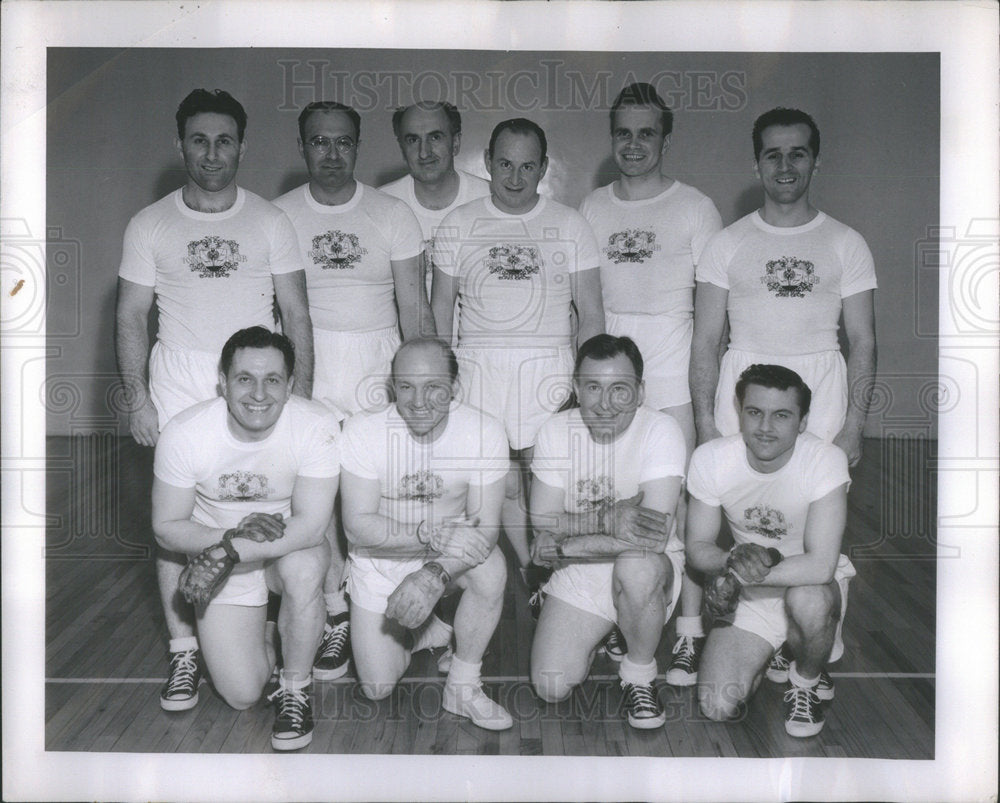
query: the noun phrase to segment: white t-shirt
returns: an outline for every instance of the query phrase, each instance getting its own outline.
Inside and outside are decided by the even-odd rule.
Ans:
[[[417,200],[414,187],[414,179],[408,174],[379,188],[383,192],[401,200],[409,207],[416,217],[421,227],[426,249],[430,250],[436,228],[450,212],[458,207],[478,198],[490,196],[490,186],[488,181],[460,170],[456,170],[459,180],[458,190],[455,200],[448,206],[441,209],[428,209]]]
[[[675,180],[669,188],[653,198],[632,201],[616,198],[613,183],[597,189],[584,198],[580,211],[593,229],[601,254],[601,281],[605,310],[620,314],[663,315],[691,320],[693,313],[693,297],[695,266],[706,242],[723,227],[721,218],[713,202],[697,189]]]
[[[290,396],[272,432],[263,441],[249,442],[238,441],[229,431],[226,399],[218,398],[199,403],[173,417],[160,434],[155,448],[154,475],[174,487],[195,488],[196,494],[191,520],[208,527],[230,529],[252,512],[279,513],[290,518],[292,491],[297,477],[331,478],[339,476],[339,423],[321,404]]]
[[[155,289],[159,319],[157,339],[171,348],[218,354],[229,337],[238,330],[257,324],[276,331],[272,274],[290,273],[304,268],[292,224],[281,210],[252,192],[239,188],[233,207],[222,212],[208,213],[192,210],[184,203],[181,188],[142,210],[131,219],[125,231],[119,277]]]
[[[730,349],[776,355],[807,354],[838,349],[838,328],[843,298],[877,287],[872,255],[863,238],[852,229],[821,212],[813,220],[801,226],[787,228],[771,226],[755,211],[732,224],[710,240],[697,265],[697,280],[728,290],[728,311],[731,330]]]
[[[451,212],[439,227],[434,240],[433,264],[447,275],[459,278],[458,343],[491,346],[549,347],[571,345],[570,304],[572,300],[570,274],[600,267],[600,261],[594,236],[584,218],[577,211],[543,196],[526,214],[507,214],[496,207],[490,198],[477,199]]]
[[[504,429],[499,422],[475,409],[461,404],[453,404],[443,433],[431,443],[420,443],[415,440],[393,404],[378,412],[356,414],[345,422],[342,443],[342,469],[364,479],[378,480],[380,487],[379,513],[406,525],[414,525],[423,520],[435,524],[465,516],[469,486],[487,486],[505,477],[509,469],[509,452]]]
[[[535,477],[547,485],[564,491],[564,509],[571,513],[587,512],[635,496],[641,483],[668,477],[683,477],[685,472],[685,444],[682,431],[673,417],[647,407],[639,407],[629,427],[611,443],[594,442],[577,408],[552,415],[538,431],[531,468]],[[684,546],[673,527],[668,545],[670,551],[682,551]]]
[[[315,328],[330,331],[369,331],[397,326],[395,291],[391,262],[409,259],[422,253],[422,239],[419,224],[405,204],[357,181],[354,196],[344,204],[326,205],[315,201],[307,183],[276,199],[274,203],[286,212],[294,225],[305,263],[311,317]]]
[[[752,468],[747,459],[747,448],[740,434],[711,441],[697,448],[692,456],[688,472],[688,492],[709,506],[722,508],[731,528],[736,543],[755,543],[765,547],[776,547],[785,557],[804,553],[803,541],[809,506],[841,485],[850,483],[846,454],[842,450],[807,432],[799,435],[790,461],[774,473],[761,473]]]

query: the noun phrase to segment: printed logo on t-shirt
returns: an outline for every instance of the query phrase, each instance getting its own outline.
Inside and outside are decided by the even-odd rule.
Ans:
[[[358,237],[354,234],[336,230],[312,237],[312,249],[308,253],[312,260],[323,269],[333,269],[338,270],[353,269],[356,265],[368,251],[360,245]]]
[[[615,504],[616,498],[614,484],[611,478],[605,475],[601,475],[591,478],[578,480],[576,484],[576,505],[578,510],[594,510],[601,507]]]
[[[411,474],[404,475],[400,481],[400,498],[424,503],[433,501],[443,496],[444,490],[444,483],[442,478],[428,470],[422,470]]]
[[[218,483],[218,500],[223,501],[254,501],[268,498],[270,491],[266,475],[244,471],[237,471],[220,475]]]
[[[806,292],[811,292],[813,286],[819,282],[819,278],[814,272],[814,266],[812,262],[794,257],[781,257],[780,259],[768,261],[766,265],[765,275],[761,277],[761,281],[766,285],[767,289],[778,297],[804,297]]]
[[[239,244],[233,240],[225,240],[219,237],[210,235],[199,240],[190,242],[187,247],[188,256],[184,261],[189,265],[191,270],[198,273],[201,278],[224,278],[237,269],[239,263],[245,262],[247,258],[239,253]]]
[[[756,505],[746,509],[744,513],[744,524],[747,530],[772,539],[779,539],[787,534],[787,524],[782,513],[764,505]]]
[[[654,252],[660,250],[661,246],[655,242],[656,236],[655,232],[636,229],[627,229],[609,235],[607,247],[603,249],[606,256],[615,264],[628,263],[641,263],[650,258]]]
[[[486,261],[487,270],[502,280],[529,280],[534,275],[539,274],[542,261],[540,250],[536,246],[505,243],[490,248]]]

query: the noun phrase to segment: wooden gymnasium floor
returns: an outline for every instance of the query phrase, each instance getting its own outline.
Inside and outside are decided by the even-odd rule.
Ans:
[[[658,653],[660,697],[669,717],[664,729],[635,731],[623,721],[615,664],[600,654],[583,688],[561,705],[539,703],[527,681],[532,625],[523,584],[512,570],[501,621],[482,668],[487,691],[505,704],[517,721],[509,732],[489,733],[440,710],[443,682],[429,653],[419,653],[393,696],[376,704],[362,697],[351,674],[339,681],[315,684],[316,731],[308,752],[316,753],[764,757],[805,756],[922,759],[934,758],[936,568],[934,441],[902,438],[866,441],[863,461],[855,470],[845,548],[857,567],[844,629],[845,656],[831,668],[837,692],[824,730],[816,737],[795,740],[783,732],[781,688],[765,681],[741,721],[713,724],[698,714],[694,689],[674,689],[661,680],[673,640],[673,622],[666,626]],[[262,703],[242,713],[229,709],[205,683],[196,709],[169,714],[160,710],[157,696],[166,672],[165,632],[155,590],[148,508],[152,453],[112,434],[50,438],[47,498],[50,521],[46,559],[46,750],[59,751],[209,752],[240,753],[268,752],[273,710]]]

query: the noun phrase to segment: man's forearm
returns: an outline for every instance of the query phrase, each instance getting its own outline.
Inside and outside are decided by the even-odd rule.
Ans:
[[[780,563],[772,568],[767,575],[761,582],[753,585],[776,587],[816,585],[824,585],[832,581],[836,568],[837,560],[830,561],[818,555],[806,553],[786,558]]]
[[[689,376],[689,382],[696,425],[700,434],[715,428],[714,408],[715,404],[715,395],[719,379],[719,367],[717,351],[706,345],[692,346]]]
[[[289,314],[286,321],[283,315],[282,325],[285,333],[293,343],[295,350],[295,379],[293,390],[295,394],[305,398],[312,398],[314,367],[314,357],[313,330],[310,316],[306,314]]]
[[[115,339],[117,364],[131,409],[135,409],[148,399],[148,369],[149,341],[146,316],[135,314],[119,314],[116,319],[116,328]]]
[[[698,571],[710,574],[720,573],[725,570],[729,554],[728,552],[720,548],[714,543],[700,541],[695,543],[690,543],[686,546],[685,553],[687,564]]]
[[[532,525],[537,529],[550,531],[558,541],[569,538],[576,538],[586,535],[594,535],[603,536],[599,508],[590,511],[576,512],[564,511],[560,513],[538,514],[531,517]]]
[[[272,541],[258,542],[248,538],[235,537],[230,541],[240,556],[241,562],[253,562],[278,558],[292,552],[317,546],[324,541],[326,523],[316,516],[290,516],[284,520],[283,536]],[[212,528],[190,520],[166,522],[154,527],[158,543],[167,549],[189,555],[195,555],[221,541],[228,530],[224,528]]]
[[[848,406],[844,430],[856,436],[860,435],[864,427],[870,405],[875,379],[877,360],[876,342],[872,339],[859,343],[852,343],[847,360]]]
[[[429,552],[427,544],[421,542],[417,532],[419,524],[406,524],[379,513],[367,513],[353,516],[350,521],[345,521],[346,534],[355,554],[374,557],[409,558],[421,557]]]

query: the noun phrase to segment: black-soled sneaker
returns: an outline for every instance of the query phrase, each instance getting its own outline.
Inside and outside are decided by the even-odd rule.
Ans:
[[[815,690],[816,694],[821,701],[827,702],[833,700],[835,695],[835,688],[831,676],[825,671],[821,671],[819,677]]]
[[[300,749],[307,746],[311,743],[314,726],[312,712],[310,687],[292,690],[281,685],[266,699],[276,704],[277,711],[271,737],[272,748],[279,751],[288,751]]]
[[[679,636],[672,650],[672,659],[665,676],[666,682],[670,685],[680,687],[688,687],[696,684],[699,663],[701,654],[705,641],[705,637]]]
[[[313,675],[314,680],[332,680],[340,677],[347,673],[350,654],[350,629],[349,614],[345,612],[334,616],[333,624],[325,623],[323,636],[314,660]]]
[[[201,673],[199,661],[199,650],[195,649],[170,653],[168,678],[160,693],[160,704],[162,709],[168,711],[181,711],[188,710],[196,706],[198,702],[198,689],[201,677]]]
[[[766,676],[769,681],[781,684],[788,682],[788,673],[792,657],[787,645],[787,643],[783,643],[773,655],[767,667]]]
[[[816,692],[815,688],[805,688],[791,685],[784,695],[785,711],[785,728],[787,733],[792,736],[802,738],[813,736],[817,734],[822,730],[825,721],[822,703]]]
[[[625,695],[625,704],[629,726],[639,729],[650,729],[661,727],[666,722],[666,716],[653,684],[634,684],[622,681],[621,686]]]
[[[602,644],[601,648],[612,661],[621,662],[624,656],[627,652],[627,646],[625,638],[618,627],[614,626]]]

